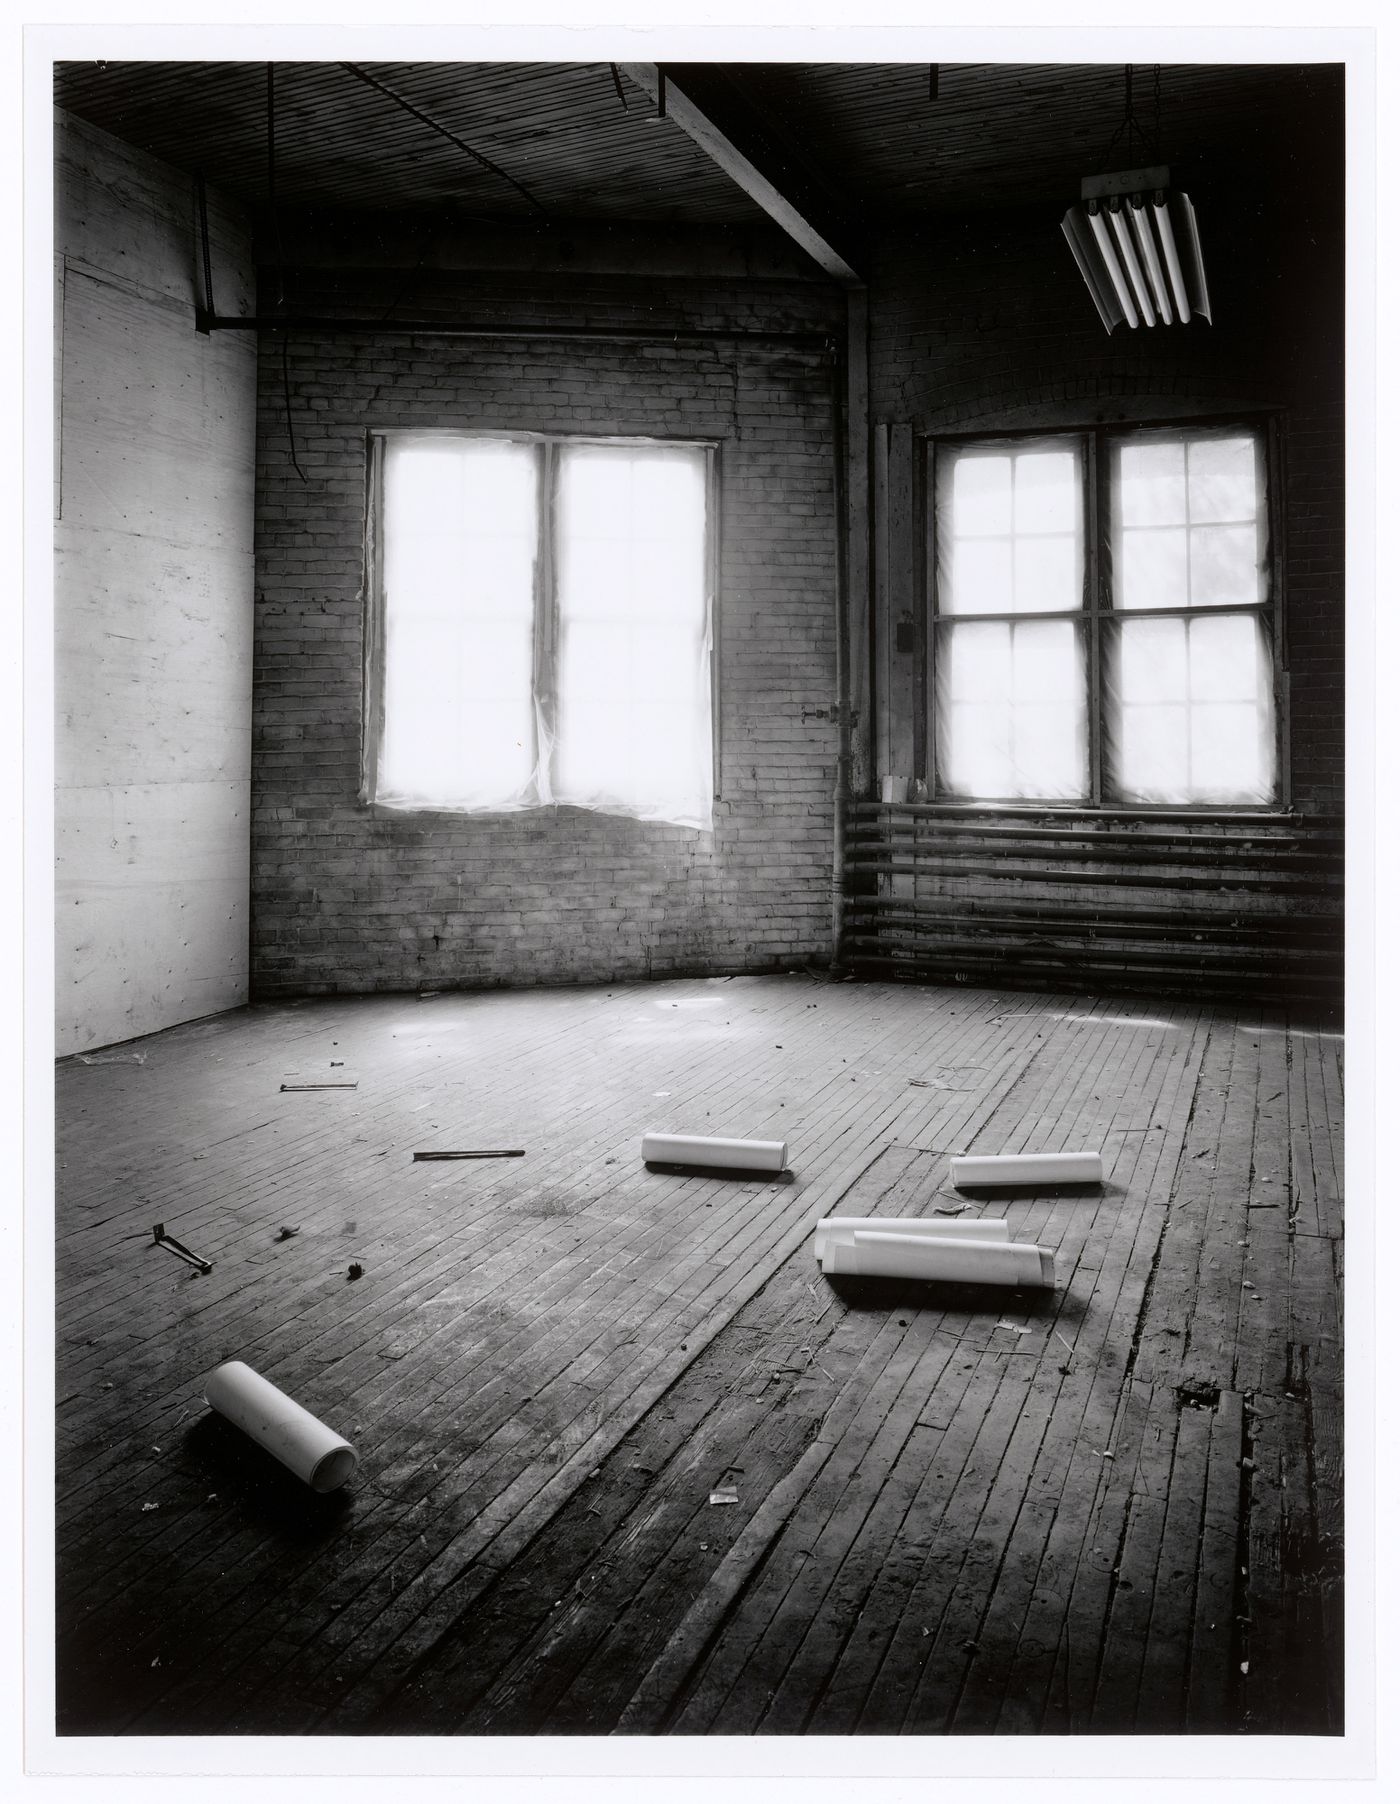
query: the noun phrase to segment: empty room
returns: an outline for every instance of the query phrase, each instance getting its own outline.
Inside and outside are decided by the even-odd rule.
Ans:
[[[54,416],[54,1734],[58,1737],[1291,1737],[1345,1736],[1342,1261],[1345,741],[1346,62],[483,62],[53,60]]]

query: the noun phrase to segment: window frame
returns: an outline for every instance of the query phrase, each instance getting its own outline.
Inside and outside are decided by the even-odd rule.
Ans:
[[[578,446],[700,451],[704,458],[705,508],[704,626],[709,646],[707,668],[710,726],[710,805],[720,801],[721,744],[718,688],[720,615],[717,584],[720,565],[720,443],[716,440],[674,436],[553,432],[482,427],[414,427],[372,427],[366,431],[361,766],[359,801],[387,815],[430,814],[482,818],[574,807],[641,818],[630,810],[589,809],[583,804],[538,797],[524,803],[469,808],[446,802],[406,805],[381,801],[377,795],[385,719],[385,651],[386,611],[383,578],[384,459],[387,442],[397,438],[434,438],[529,445],[536,449],[537,540],[533,574],[533,623],[532,716],[536,735],[532,771],[540,764],[539,723],[543,720],[552,745],[557,745],[558,665],[560,610],[557,575],[560,449]]]
[[[920,486],[925,520],[921,541],[925,629],[919,675],[922,695],[915,722],[931,800],[943,806],[986,810],[1200,817],[1236,813],[1264,819],[1290,810],[1288,691],[1285,632],[1281,422],[1276,412],[1247,412],[1124,423],[1102,423],[927,435],[921,440]],[[1110,637],[1104,622],[1216,615],[1253,615],[1262,626],[1273,687],[1274,784],[1271,796],[1262,802],[1131,802],[1114,796],[1108,757],[1106,661]],[[1112,592],[1113,566],[1112,446],[1172,435],[1225,435],[1247,431],[1260,444],[1265,484],[1263,519],[1268,596],[1258,604],[1144,609],[1115,607]],[[953,626],[964,621],[1075,621],[1082,626],[1086,683],[1088,794],[1082,799],[969,797],[944,789],[939,768],[938,666],[941,644]],[[939,607],[937,461],[940,449],[1073,443],[1080,453],[1083,518],[1082,607],[1076,611],[945,613]]]

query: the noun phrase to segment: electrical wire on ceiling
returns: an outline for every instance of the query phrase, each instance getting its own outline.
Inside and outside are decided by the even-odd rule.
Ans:
[[[421,239],[413,266],[407,271],[381,317],[385,322],[391,318],[411,285],[421,272],[426,258],[440,236],[448,220],[448,214],[436,213],[430,216],[428,225]]]
[[[523,185],[498,165],[428,114],[359,66],[349,62],[342,62],[340,66],[352,75],[384,96],[477,161],[482,167],[508,184],[545,217],[549,217],[548,209]]]
[[[1141,142],[1139,148],[1141,154],[1154,160],[1159,156],[1160,133],[1161,65],[1153,65],[1152,114],[1152,127],[1149,134],[1137,114],[1134,102],[1134,65],[1124,65],[1124,80],[1125,92],[1124,113],[1104,153],[1103,164],[1105,169],[1111,168],[1111,159],[1125,133],[1127,138],[1126,153],[1130,164],[1134,159],[1134,131]]]

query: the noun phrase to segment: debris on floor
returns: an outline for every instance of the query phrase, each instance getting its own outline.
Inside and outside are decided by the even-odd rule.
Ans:
[[[329,1080],[327,1081],[300,1083],[282,1083],[279,1088],[283,1092],[294,1092],[336,1089],[358,1089],[358,1081],[344,1080]]]
[[[356,1281],[363,1276],[363,1266],[358,1263],[350,1263],[347,1273],[347,1281]]]
[[[212,1263],[191,1251],[175,1238],[166,1234],[163,1223],[153,1224],[153,1243],[164,1247],[203,1274],[211,1272],[213,1268]]]
[[[816,1223],[815,1252],[826,1275],[899,1278],[1018,1287],[1054,1288],[1054,1251],[1037,1245],[1011,1242],[1009,1224],[1002,1218],[951,1221],[927,1218],[883,1217],[828,1217]]]
[[[355,1469],[359,1458],[350,1443],[242,1361],[232,1360],[219,1365],[205,1382],[204,1395],[209,1405],[320,1494],[343,1486]]]
[[[783,1171],[787,1168],[787,1142],[651,1132],[644,1135],[641,1144],[641,1156],[644,1162],[703,1166],[717,1169]]]
[[[412,1156],[413,1162],[445,1161],[475,1159],[513,1158],[525,1156],[525,1149],[469,1149],[465,1150],[437,1150],[415,1151]]]
[[[76,1062],[89,1066],[126,1064],[145,1065],[148,1055],[142,1051],[112,1052],[75,1055]]]
[[[282,1226],[274,1237],[275,1242],[285,1241],[301,1233],[300,1227],[294,1227]]]
[[[956,1187],[1001,1186],[1021,1186],[1043,1184],[1103,1182],[1102,1152],[1082,1151],[1032,1154],[956,1155],[951,1162],[951,1180]]]
[[[737,1505],[739,1501],[737,1489],[733,1487],[722,1487],[710,1492],[708,1501],[710,1505]]]

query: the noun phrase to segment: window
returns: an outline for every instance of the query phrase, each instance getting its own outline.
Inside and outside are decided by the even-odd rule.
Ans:
[[[933,616],[935,793],[954,799],[1204,806],[1266,804],[1275,797],[1274,622],[1264,441],[1252,426],[1099,433],[937,445],[931,460],[935,532]]]
[[[712,454],[705,446],[387,432],[373,437],[371,560],[374,575],[365,794],[392,807],[496,811],[566,804],[709,828],[712,802],[710,497]]]

